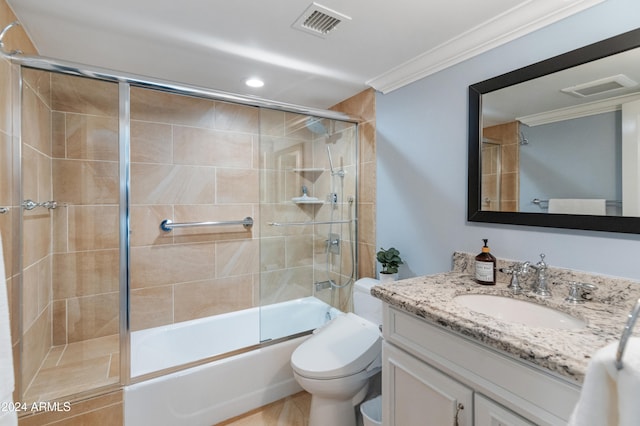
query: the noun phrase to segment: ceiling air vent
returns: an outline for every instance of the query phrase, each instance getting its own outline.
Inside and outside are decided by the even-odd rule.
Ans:
[[[293,28],[324,38],[338,26],[343,20],[351,20],[351,18],[345,15],[313,2],[296,21],[293,25]]]
[[[639,84],[623,74],[619,74],[614,76],[608,77],[585,83],[562,89],[560,90],[563,92],[578,97],[587,97],[625,88],[633,87]]]

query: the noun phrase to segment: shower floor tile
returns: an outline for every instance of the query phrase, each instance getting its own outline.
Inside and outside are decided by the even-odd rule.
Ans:
[[[242,415],[215,425],[217,426],[307,426],[311,399],[311,395],[304,391],[299,393],[267,405]]]
[[[52,347],[36,375],[27,388],[24,397],[25,402],[46,401],[51,401],[99,387],[119,382],[118,368],[119,362],[119,354],[118,335],[93,339],[60,346]]]

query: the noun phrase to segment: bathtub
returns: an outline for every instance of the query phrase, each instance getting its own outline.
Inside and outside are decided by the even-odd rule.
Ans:
[[[301,390],[294,378],[289,362],[291,354],[307,335],[217,360],[127,386],[124,391],[124,418],[126,426],[149,425],[211,425],[290,395]],[[260,307],[131,333],[131,378],[260,344]],[[341,312],[314,297],[300,299],[262,307],[262,340],[273,340],[317,328]]]

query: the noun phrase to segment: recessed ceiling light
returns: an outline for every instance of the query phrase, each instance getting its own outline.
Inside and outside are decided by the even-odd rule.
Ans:
[[[246,79],[245,84],[250,87],[257,88],[264,86],[264,82],[262,80],[255,78],[251,78],[247,80]]]

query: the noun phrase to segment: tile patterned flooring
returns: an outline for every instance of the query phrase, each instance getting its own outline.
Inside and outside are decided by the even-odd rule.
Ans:
[[[38,372],[27,388],[24,396],[25,402],[44,401],[51,401],[80,392],[119,382],[119,347],[118,334],[94,339],[52,347],[43,362]]]
[[[308,416],[310,407],[311,395],[303,391],[257,409],[215,425],[216,426],[308,426]]]

